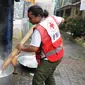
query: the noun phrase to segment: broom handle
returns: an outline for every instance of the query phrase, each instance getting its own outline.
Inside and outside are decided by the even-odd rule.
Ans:
[[[4,71],[7,67],[12,61],[12,60],[19,52],[19,51],[16,47],[9,55],[6,61],[3,63],[2,67],[2,71]],[[33,32],[33,28],[35,27],[35,25],[31,27],[25,36],[21,41],[20,44],[22,44],[22,45],[29,39]]]

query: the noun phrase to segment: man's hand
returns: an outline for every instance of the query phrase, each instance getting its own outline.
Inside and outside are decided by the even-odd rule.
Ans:
[[[21,51],[22,51],[23,48],[24,50],[24,46],[20,44],[17,44],[16,48]]]
[[[63,19],[62,17],[62,23],[66,22],[65,21],[64,17]]]

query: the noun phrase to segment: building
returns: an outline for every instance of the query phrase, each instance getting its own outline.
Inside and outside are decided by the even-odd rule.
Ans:
[[[80,11],[80,6],[81,0],[58,0],[58,1],[57,5],[58,3],[56,10],[56,15],[62,16],[65,17],[69,17],[80,16],[85,17],[85,11]]]

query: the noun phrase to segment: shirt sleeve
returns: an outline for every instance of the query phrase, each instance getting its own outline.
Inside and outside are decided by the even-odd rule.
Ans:
[[[38,30],[36,29],[35,29],[32,35],[32,36],[31,40],[30,45],[38,47],[40,47],[41,41],[41,36]]]
[[[62,21],[62,17],[54,16],[58,24],[59,25]]]

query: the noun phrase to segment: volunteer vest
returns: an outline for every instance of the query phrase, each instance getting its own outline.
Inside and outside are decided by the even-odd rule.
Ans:
[[[35,29],[36,29],[40,32],[41,38],[41,43],[42,41],[41,48],[43,51],[46,57],[49,61],[54,62],[61,59],[62,58],[64,54],[64,50],[63,46],[62,39],[61,35],[59,31],[58,25],[54,17],[52,16],[50,16],[44,20],[35,27]]]

